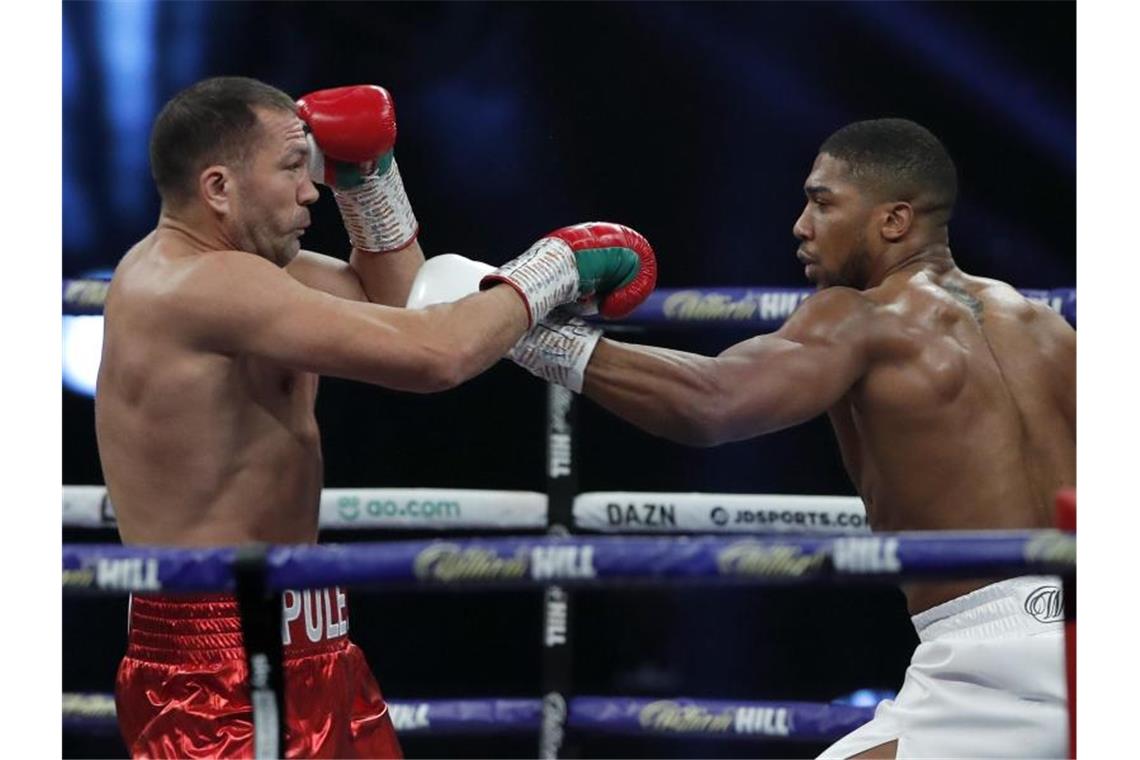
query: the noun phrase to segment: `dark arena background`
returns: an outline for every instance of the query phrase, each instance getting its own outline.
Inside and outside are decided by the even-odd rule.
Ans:
[[[160,208],[146,162],[149,128],[160,106],[177,91],[206,76],[242,75],[260,78],[296,96],[320,88],[363,83],[382,84],[395,98],[399,127],[396,153],[428,256],[451,251],[498,265],[550,230],[580,221],[611,220],[635,227],[653,243],[660,263],[659,287],[805,286],[791,228],[803,205],[802,185],[820,143],[839,126],[865,117],[904,116],[926,125],[942,139],[957,163],[961,188],[950,244],[962,269],[1027,288],[1072,287],[1076,278],[1076,10],[1072,3],[331,3],[65,2],[63,6],[63,276],[107,276],[123,253],[154,226]],[[648,586],[576,592],[570,625],[574,694],[829,702],[863,690],[896,690],[916,641],[900,592],[888,587],[751,588]],[[460,388],[435,395],[411,395],[331,378],[323,379],[318,403],[328,487],[427,487],[546,491],[546,385],[505,360]],[[401,702],[478,696],[536,698],[542,694],[542,591],[357,591],[352,593],[352,636],[365,652],[387,697]],[[650,437],[584,400],[577,405],[577,490],[853,495],[826,418],[753,441],[707,449],[688,448]],[[66,597],[63,608],[63,691],[109,693],[126,641],[126,596]],[[581,736],[569,744],[584,757],[811,757],[825,746],[722,739]],[[101,485],[91,397],[83,391],[84,330],[69,318],[64,327],[65,366],[75,357],[63,390],[63,479],[65,485]],[[534,757],[537,733],[426,737],[410,730],[401,738],[408,757]],[[652,329],[614,337],[713,354],[749,335],[740,329]],[[324,188],[303,247],[346,258],[348,241],[330,193]],[[124,757],[117,735],[65,731],[66,757]],[[323,541],[428,537],[438,533],[332,531]],[[63,541],[117,541],[115,531],[67,529]]]

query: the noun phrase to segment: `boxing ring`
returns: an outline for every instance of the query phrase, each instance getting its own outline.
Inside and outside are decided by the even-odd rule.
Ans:
[[[645,697],[576,694],[570,660],[574,595],[579,589],[684,585],[744,586],[887,583],[915,579],[1057,575],[1065,577],[1066,617],[1075,619],[1075,501],[1060,503],[1058,530],[870,534],[861,501],[855,497],[701,493],[579,492],[574,452],[577,435],[574,393],[550,384],[547,391],[546,492],[455,489],[324,489],[320,504],[320,529],[439,533],[439,538],[293,546],[193,549],[126,547],[115,544],[66,544],[63,548],[63,590],[66,595],[142,592],[229,592],[238,596],[249,659],[268,665],[267,676],[252,685],[257,757],[279,757],[283,743],[279,593],[285,590],[341,586],[424,591],[454,588],[470,594],[485,589],[541,589],[543,594],[541,693],[511,699],[480,697],[414,701],[388,700],[398,735],[533,734],[540,758],[560,757],[576,734],[729,738],[760,742],[832,742],[871,719],[873,707],[793,701],[696,699],[670,694]],[[791,288],[661,289],[617,328],[722,326],[762,333],[775,329],[813,290]],[[110,693],[64,693],[63,729],[79,733],[118,733]],[[114,528],[114,509],[101,486],[64,486],[63,525],[73,529]],[[104,281],[64,281],[63,302],[67,314],[99,314],[106,291]],[[1023,291],[1076,323],[1074,289]],[[529,534],[476,538],[458,536],[462,532],[491,530]],[[1075,742],[1074,700],[1070,698],[1070,743]],[[1070,695],[1075,650],[1069,642]]]

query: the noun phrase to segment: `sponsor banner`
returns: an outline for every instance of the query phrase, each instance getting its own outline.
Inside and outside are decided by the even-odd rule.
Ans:
[[[312,546],[272,547],[269,558],[272,586],[279,589],[313,586],[418,582],[429,585],[489,584],[499,586],[553,583],[571,585],[601,581],[726,579],[737,582],[760,583],[806,580],[831,575],[897,577],[1005,577],[1027,573],[1062,574],[1073,570],[1074,563],[1061,560],[1027,562],[1026,547],[1050,531],[978,531],[947,534],[942,532],[885,534],[871,536],[689,537],[614,536],[555,538],[550,537],[354,543],[324,547]]]
[[[64,591],[140,592],[177,591],[208,591],[231,592],[236,588],[232,568],[236,552],[234,548],[183,548],[127,546],[106,544],[64,544],[62,548],[62,583]]]
[[[797,702],[744,702],[732,700],[605,697],[573,697],[568,704],[557,694],[548,694],[545,699],[460,699],[409,701],[387,701],[393,723],[398,734],[435,735],[495,733],[534,733],[545,718],[552,718],[561,726],[563,720],[576,730],[634,736],[651,734],[660,735],[749,739],[756,741],[833,741],[871,719],[875,708],[832,704]],[[112,694],[63,694],[63,722],[65,730],[89,732],[117,731],[114,698]]]
[[[533,733],[539,728],[541,716],[541,706],[538,699],[454,699],[450,700],[427,700],[416,702],[388,701],[395,730],[402,735],[409,733],[439,735],[455,733],[469,734],[488,733]]]
[[[774,331],[787,319],[799,304],[817,291],[809,288],[750,287],[657,288],[645,302],[616,324],[643,326],[688,326],[697,327],[720,326],[752,329],[758,332]],[[1064,316],[1073,325],[1076,321],[1076,291],[1072,288],[1054,288],[1047,290],[1021,290],[1023,296],[1043,303]]]
[[[647,734],[675,736],[797,741],[827,741],[838,739],[873,718],[874,708],[798,702],[745,702],[725,700],[678,698],[674,699],[586,697],[572,699],[569,725],[578,730],[623,734]]]
[[[544,648],[564,647],[567,643],[568,639],[569,595],[559,586],[548,586],[545,591],[544,622],[544,637],[543,642]]]
[[[605,321],[609,325],[707,325],[746,326],[762,331],[777,329],[797,305],[815,292],[813,288],[748,287],[720,287],[716,288],[658,288],[630,315],[619,321]],[[110,281],[95,279],[63,279],[62,284],[62,310],[64,314],[81,315],[101,314]],[[1076,319],[1076,289],[1063,287],[1044,290],[1020,290],[1025,297],[1045,303],[1075,325]]]
[[[547,523],[547,496],[538,492],[467,489],[330,489],[322,490],[320,509],[320,527],[341,529],[364,528],[450,530],[466,528],[491,528],[514,529],[545,528]]]
[[[898,556],[899,538],[892,536],[839,537],[834,543],[832,549],[832,562],[837,571],[848,574],[898,574],[903,570]]]
[[[93,528],[114,526],[115,522],[113,510],[106,495],[106,489],[102,486],[63,486],[62,494],[63,525],[69,527],[88,527]]]
[[[599,577],[594,564],[595,546],[586,542],[547,542],[504,539],[499,541],[453,542],[434,542],[415,554],[413,573],[418,580],[441,581],[447,583],[493,580],[514,581],[524,580],[545,581],[590,580]]]
[[[799,304],[816,291],[802,288],[687,288],[683,289],[658,289],[623,322],[639,324],[720,324],[751,327],[759,331],[775,330],[787,319]]]
[[[591,492],[578,495],[574,504],[574,523],[579,530],[613,533],[813,533],[868,533],[869,528],[863,503],[858,497],[782,495],[644,492]]]
[[[100,279],[64,279],[62,283],[62,306],[63,314],[72,315],[98,315],[103,313],[103,307],[110,284],[110,280]]]
[[[373,586],[416,583],[431,585],[492,584],[496,586],[593,583],[604,581],[725,579],[753,584],[833,575],[895,577],[1007,577],[1026,574],[1062,575],[1075,570],[1075,537],[1053,531],[976,531],[884,534],[871,536],[671,537],[510,538],[461,540],[360,542],[320,545],[278,545],[267,548],[268,587],[278,590],[357,584]],[[116,591],[232,591],[234,548],[182,549],[70,543],[63,547],[63,588]],[[1052,539],[1045,558],[1027,551],[1044,537]]]
[[[886,564],[880,569],[889,574],[892,554],[904,573],[911,577],[1010,577],[1019,565],[1021,574],[1064,575],[1076,571],[1076,539],[1074,534],[1049,529],[1043,530],[902,532],[893,534],[898,543],[892,548],[884,543],[892,539],[885,535],[878,537],[883,544],[877,549]]]
[[[447,530],[489,528],[506,529],[541,529],[547,526],[547,498],[545,494],[527,491],[502,491],[471,489],[353,489],[331,488],[322,490],[320,501],[320,527],[330,529]],[[116,524],[113,510],[103,486],[63,486],[63,526],[68,527],[112,527]]]

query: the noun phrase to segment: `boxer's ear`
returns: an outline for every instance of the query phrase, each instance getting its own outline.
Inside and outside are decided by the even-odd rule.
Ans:
[[[899,201],[884,206],[882,213],[882,221],[880,225],[880,234],[887,241],[891,243],[899,242],[905,236],[913,224],[914,218],[914,210],[910,203]]]
[[[205,168],[198,176],[198,194],[207,206],[220,215],[227,215],[231,213],[232,209],[233,194],[236,188],[235,179],[229,168],[223,165],[213,165]]]

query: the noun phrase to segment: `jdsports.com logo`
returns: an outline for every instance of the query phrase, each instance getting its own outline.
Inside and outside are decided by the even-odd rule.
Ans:
[[[715,506],[708,513],[710,522],[719,527],[730,524],[749,526],[785,526],[789,528],[801,528],[805,527],[829,529],[849,528],[860,529],[866,526],[866,515],[855,513],[816,511],[797,509],[733,509],[731,512],[723,506]]]

